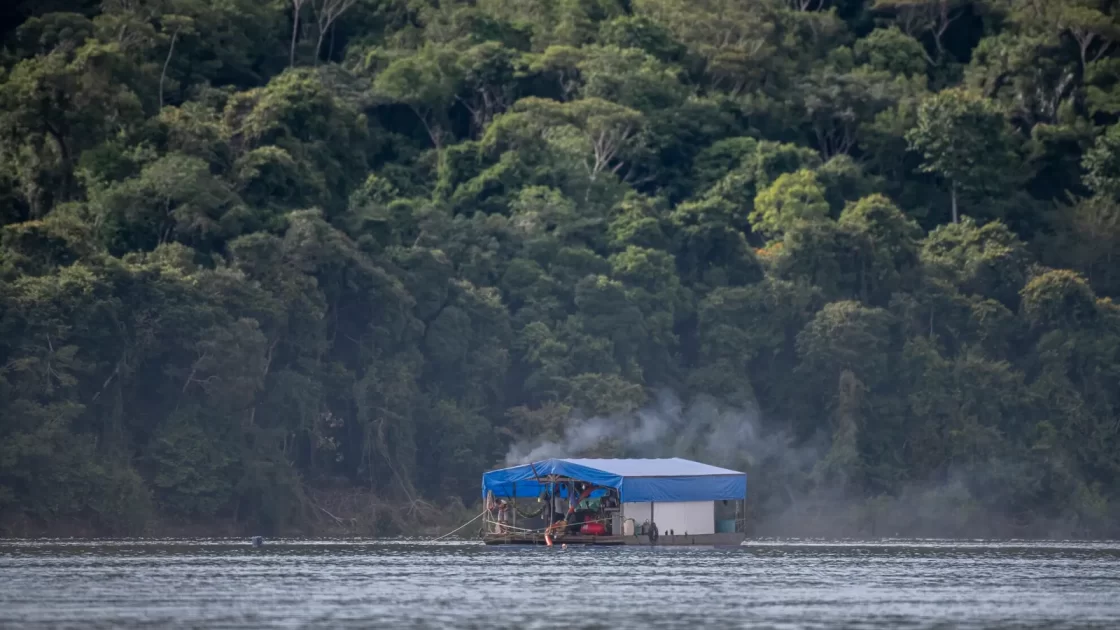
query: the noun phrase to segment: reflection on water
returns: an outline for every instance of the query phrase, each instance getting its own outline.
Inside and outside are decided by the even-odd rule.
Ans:
[[[1065,628],[1120,627],[1120,543],[1060,543],[904,540],[867,543],[755,540],[737,548],[516,548],[452,542],[275,540],[256,550],[245,540],[0,541],[0,627],[200,627],[613,628]]]

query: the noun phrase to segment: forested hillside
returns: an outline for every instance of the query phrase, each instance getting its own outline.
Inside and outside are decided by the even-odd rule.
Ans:
[[[717,463],[748,469],[753,516],[761,522],[792,510],[858,533],[876,529],[875,509],[895,503],[928,515],[901,525],[933,533],[1110,535],[1120,528],[1120,287],[1120,23],[1109,1],[1083,0],[19,0],[3,9],[0,108],[0,531],[31,533],[70,523],[101,533],[157,531],[160,523],[223,523],[252,532],[310,531],[331,525],[384,534],[477,505],[480,474],[504,462],[512,445],[561,439],[573,419],[599,416],[624,422],[664,392],[743,415],[755,440],[782,447],[730,452]],[[851,506],[841,520],[827,506]],[[608,440],[592,452],[619,452]]]

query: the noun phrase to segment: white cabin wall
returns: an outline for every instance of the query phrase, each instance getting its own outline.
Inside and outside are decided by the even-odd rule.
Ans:
[[[715,534],[714,501],[700,501],[698,502],[676,502],[654,503],[654,519],[661,534],[673,529],[675,534]]]
[[[671,530],[677,535],[690,534],[715,534],[714,501],[700,501],[696,502],[654,502],[653,519],[660,533],[664,534]],[[636,528],[650,518],[650,502],[622,503],[622,519],[633,518]]]

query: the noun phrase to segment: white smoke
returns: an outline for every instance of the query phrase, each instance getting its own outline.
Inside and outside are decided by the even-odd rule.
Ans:
[[[527,440],[513,444],[507,453],[506,464],[512,466],[554,457],[581,457],[608,442],[618,456],[650,458],[663,457],[679,457],[695,459],[711,464],[730,467],[747,465],[776,448],[785,448],[771,439],[761,440],[760,418],[757,409],[728,409],[709,399],[701,399],[691,402],[686,408],[675,394],[664,390],[648,405],[633,413],[605,417],[571,418],[560,440]]]
[[[617,418],[592,418],[584,420],[577,420],[566,429],[564,438],[560,443],[540,440],[534,443],[521,443],[512,445],[507,456],[508,465],[517,465],[554,457],[572,457],[590,450],[604,441],[615,437],[622,429],[620,422]]]
[[[592,453],[609,457],[681,457],[742,471],[748,474],[748,495],[752,531],[761,536],[860,537],[889,535],[999,537],[1022,535],[1019,513],[1005,514],[1000,505],[985,507],[968,486],[978,478],[982,487],[1016,472],[1023,463],[996,461],[959,470],[951,469],[941,478],[905,482],[896,495],[864,496],[820,465],[833,446],[831,437],[824,431],[794,440],[786,424],[770,417],[764,423],[757,408],[731,408],[711,399],[696,399],[685,406],[672,392],[661,392],[650,404],[630,414],[602,417],[570,417],[559,440],[527,440],[513,444],[506,455],[506,464],[512,466],[554,457],[581,457]],[[1067,537],[1078,536],[1078,523],[1039,517],[1032,527],[1035,535]]]

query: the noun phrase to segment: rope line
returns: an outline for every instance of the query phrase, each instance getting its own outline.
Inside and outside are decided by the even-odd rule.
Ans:
[[[450,536],[460,531],[465,528],[469,525],[485,515],[488,512],[484,511],[475,517],[458,528],[448,533],[433,539],[428,542],[435,542]]]

